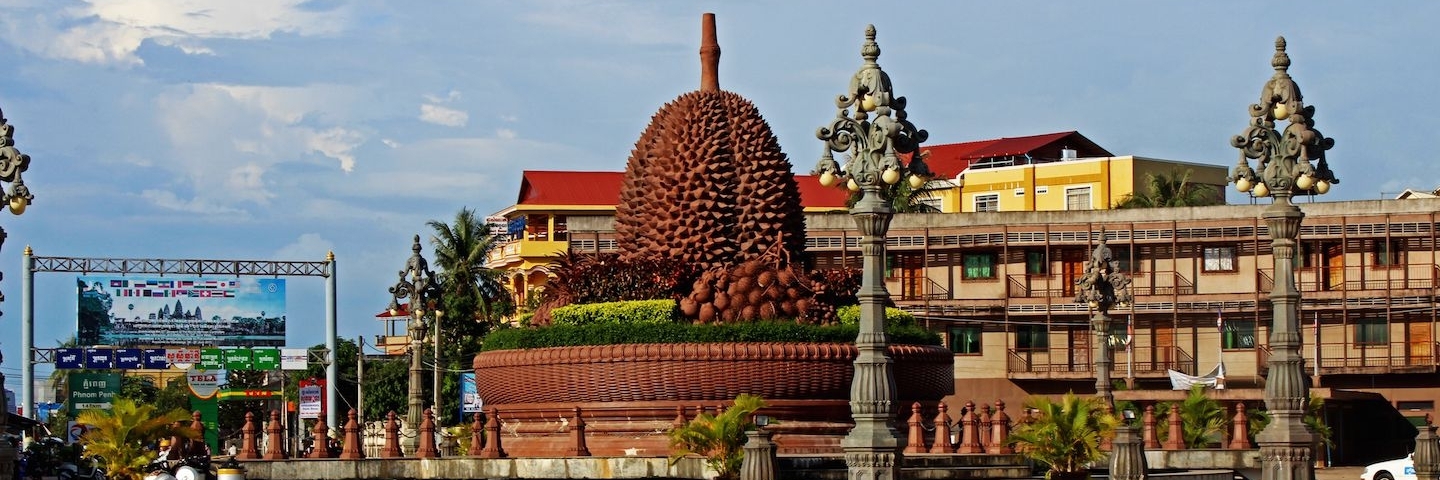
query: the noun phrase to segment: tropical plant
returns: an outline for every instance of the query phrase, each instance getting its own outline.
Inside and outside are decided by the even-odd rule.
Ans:
[[[1324,420],[1324,399],[1311,390],[1302,421],[1317,438],[1317,442],[1326,446],[1333,446],[1333,431]],[[1273,419],[1271,413],[1259,408],[1248,410],[1250,434],[1252,442],[1255,436],[1270,424]]]
[[[735,400],[733,405],[718,414],[702,413],[685,425],[671,429],[668,433],[672,450],[671,464],[688,455],[698,455],[706,458],[706,465],[716,472],[719,479],[734,479],[738,477],[743,457],[743,447],[746,440],[745,432],[755,427],[752,420],[754,412],[767,405],[761,397],[742,393]]]
[[[153,405],[140,403],[121,397],[115,397],[110,410],[92,409],[81,411],[77,423],[88,425],[90,429],[79,439],[87,455],[95,457],[107,471],[109,478],[119,480],[135,480],[143,475],[148,464],[155,459],[156,453],[145,447],[153,442],[175,435],[193,439],[201,438],[198,433],[186,426],[173,425],[191,417],[181,409],[158,415]]]
[[[1212,186],[1190,182],[1191,170],[1187,169],[1183,171],[1177,169],[1166,173],[1146,173],[1145,192],[1128,194],[1117,203],[1113,208],[1147,208],[1180,207],[1218,205],[1223,203],[1223,197]]]
[[[480,337],[488,330],[488,322],[513,311],[513,306],[501,282],[501,272],[484,267],[489,254],[495,246],[495,238],[490,235],[489,226],[469,208],[461,208],[451,224],[432,219],[426,223],[434,232],[430,239],[435,255],[435,265],[442,270],[439,275],[443,294],[447,301],[445,307],[450,318],[468,320],[452,326],[460,333]]]
[[[1111,436],[1120,422],[1114,414],[1103,412],[1101,399],[1076,396],[1072,391],[1062,396],[1058,402],[1043,396],[1032,397],[1025,405],[1038,413],[1031,422],[1018,425],[1007,440],[1016,444],[1017,451],[1032,460],[1048,465],[1046,478],[1069,477],[1086,472],[1088,465],[1104,455],[1100,447],[1101,439]]]
[[[1205,395],[1205,386],[1194,386],[1186,397],[1179,405],[1179,412],[1182,423],[1182,433],[1184,442],[1188,448],[1203,448],[1207,446],[1213,441],[1217,441],[1224,432],[1227,419],[1225,408],[1217,401]]]

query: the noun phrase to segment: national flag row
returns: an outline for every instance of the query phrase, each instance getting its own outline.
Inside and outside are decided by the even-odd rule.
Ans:
[[[168,289],[175,288],[188,289],[192,288],[203,289],[228,288],[236,288],[240,285],[238,280],[206,280],[202,281],[186,280],[143,280],[111,279],[108,285],[112,288]]]
[[[237,292],[232,289],[221,290],[199,289],[147,289],[132,288],[128,289],[112,289],[112,296],[119,297],[143,297],[176,298],[234,298]]]
[[[147,349],[131,348],[56,348],[54,360],[57,369],[159,369],[174,368],[208,370],[305,370],[308,360],[308,353],[305,349],[255,348],[240,347],[236,348],[151,348]]]

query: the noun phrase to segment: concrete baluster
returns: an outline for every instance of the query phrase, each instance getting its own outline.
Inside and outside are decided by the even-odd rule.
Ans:
[[[977,419],[979,427],[979,436],[980,444],[984,447],[988,447],[992,444],[991,435],[991,408],[989,404],[980,405],[980,413]],[[980,452],[984,453],[988,450],[983,450]]]
[[[317,418],[315,426],[312,430],[313,442],[313,448],[308,458],[319,459],[331,458],[329,448],[328,434],[329,429],[325,422],[325,418]]]
[[[978,454],[985,452],[979,440],[979,426],[973,401],[967,401],[961,412],[961,443],[957,448],[956,453],[965,454]]]
[[[681,406],[676,406],[676,417],[672,423],[672,428],[681,428],[685,426],[688,422],[685,416],[685,407]]]
[[[1170,409],[1168,417],[1168,435],[1163,447],[1166,450],[1182,450],[1186,448],[1183,432],[1183,426],[1179,411],[1179,405],[1172,403]]]
[[[1232,418],[1232,434],[1227,448],[1237,450],[1244,450],[1254,448],[1249,439],[1248,416],[1244,402],[1238,402],[1236,406],[1236,413]]]
[[[948,413],[948,407],[943,401],[938,404],[938,413],[934,420],[935,430],[935,439],[928,453],[954,453],[955,448],[951,439],[951,424],[952,420]]]
[[[1157,421],[1155,414],[1155,405],[1146,405],[1142,421],[1143,425],[1142,435],[1143,441],[1143,448],[1147,450],[1156,450],[1160,449],[1160,443],[1158,439],[1156,427]]]
[[[582,417],[582,411],[580,407],[574,407],[573,412],[573,416],[570,422],[569,429],[573,440],[565,453],[569,456],[590,456],[590,452],[586,444],[585,431],[585,423]]]
[[[996,411],[990,422],[992,427],[991,442],[987,449],[987,453],[992,454],[1013,454],[1014,450],[1009,444],[1008,439],[1010,432],[1010,420],[1005,411],[1006,406],[1002,399],[995,401]]]
[[[255,422],[255,416],[253,412],[246,412],[245,417],[245,423],[242,429],[242,447],[239,452],[235,455],[235,459],[257,459],[261,458],[258,446],[259,429]]]
[[[347,417],[347,421],[343,429],[343,449],[340,455],[340,459],[361,459],[365,458],[363,446],[363,437],[361,434],[361,428],[358,419],[358,411],[352,408],[348,413]]]
[[[1412,458],[1417,480],[1440,480],[1440,442],[1435,433],[1435,428],[1427,420],[1426,424],[1418,428],[1419,432],[1415,438],[1415,450]]]
[[[481,413],[477,412],[474,416],[471,426],[471,444],[466,453],[469,456],[480,456],[485,443],[484,426]]]
[[[907,445],[903,451],[905,453],[926,453],[926,447],[924,439],[923,424],[923,418],[921,412],[922,408],[920,402],[914,402],[911,407],[912,413],[908,420],[908,434]]]
[[[397,458],[403,456],[400,446],[399,437],[400,427],[396,414],[393,410],[387,413],[387,418],[384,429],[385,431],[385,443],[381,453],[381,457],[388,458]]]
[[[425,409],[422,418],[418,433],[419,437],[417,450],[415,453],[415,458],[437,458],[440,456],[437,448],[435,434],[435,426],[433,416],[433,412],[429,409]]]
[[[266,428],[267,434],[267,448],[263,459],[272,460],[282,460],[288,458],[285,448],[285,438],[283,426],[281,425],[280,414],[278,410],[272,410],[270,413],[270,421]]]
[[[498,419],[498,409],[492,406],[487,414],[487,420],[485,428],[487,437],[487,441],[485,446],[480,455],[481,458],[505,458],[507,455],[502,447],[501,428]]]

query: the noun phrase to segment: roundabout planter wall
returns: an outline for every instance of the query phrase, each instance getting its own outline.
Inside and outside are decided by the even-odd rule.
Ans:
[[[780,421],[772,427],[783,452],[839,452],[839,442],[851,425],[848,402],[857,349],[851,343],[755,343],[624,344],[493,351],[478,354],[473,361],[479,395],[488,409],[495,406],[509,436],[503,440],[520,455],[545,453],[541,443],[527,442],[525,437],[564,435],[556,419],[569,416],[571,408],[581,407],[590,432],[629,439],[613,446],[618,450],[644,436],[654,437],[646,448],[664,450],[664,432],[680,414],[693,419],[698,409],[714,410],[742,393],[760,395],[770,406],[762,411]],[[939,346],[890,345],[899,399],[893,408],[908,415],[910,404],[917,401],[930,407],[953,391],[953,354]],[[591,450],[598,455],[607,448],[604,439],[591,440]]]

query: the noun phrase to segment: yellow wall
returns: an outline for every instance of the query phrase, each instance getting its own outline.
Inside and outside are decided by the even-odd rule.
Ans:
[[[1191,170],[1191,182],[1221,186],[1225,185],[1225,167],[1129,156],[1070,160],[1060,162],[969,170],[965,171],[963,184],[958,194],[947,194],[946,198],[958,201],[958,205],[947,203],[945,212],[974,212],[976,196],[996,194],[1000,211],[1065,211],[1067,189],[1090,187],[1091,209],[1107,209],[1137,190],[1145,188],[1146,174],[1168,173],[1173,170]]]

